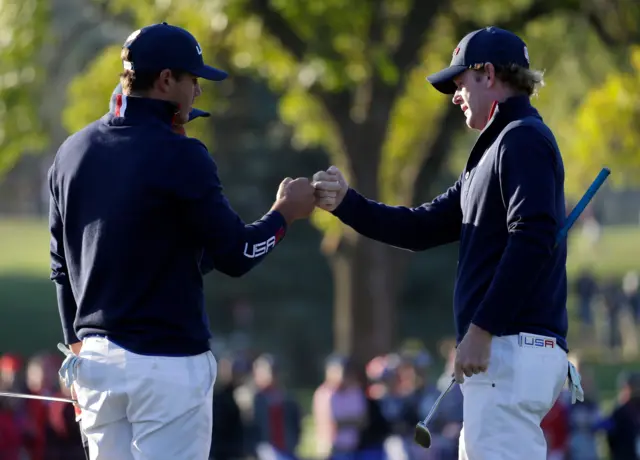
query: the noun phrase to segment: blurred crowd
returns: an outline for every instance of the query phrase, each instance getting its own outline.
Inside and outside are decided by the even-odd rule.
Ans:
[[[578,314],[581,331],[580,336],[584,339],[584,343],[580,344],[580,348],[587,348],[596,346],[607,350],[612,358],[619,357],[635,358],[640,348],[640,274],[635,271],[629,271],[620,279],[616,278],[606,279],[599,282],[591,271],[585,269],[575,280],[574,291],[578,299]]]
[[[442,402],[430,426],[433,442],[431,450],[422,449],[413,442],[414,428],[417,422],[425,417],[435,401],[451,379],[454,352],[441,376],[433,372],[432,357],[425,352],[407,352],[377,357],[365,365],[360,365],[347,357],[336,355],[329,356],[325,363],[324,380],[314,391],[310,402],[312,455],[316,458],[331,458],[336,460],[431,459],[436,460],[457,459],[457,441],[462,425],[462,398],[459,388],[455,387]],[[285,385],[281,377],[281,367],[273,356],[263,355],[252,361],[238,356],[220,359],[214,406],[215,426],[212,459],[227,460],[243,458],[274,459],[294,459],[301,443],[303,417],[301,407],[294,394]]]
[[[640,373],[620,373],[617,384],[618,391],[610,411],[605,413],[595,385],[593,369],[579,365],[578,358],[574,357],[570,360],[575,363],[581,375],[585,397],[584,401],[572,404],[570,391],[566,388],[541,424],[548,444],[548,460],[599,460],[606,458],[613,460],[640,460]],[[604,449],[599,448],[598,443],[599,434],[604,441]]]
[[[458,460],[458,439],[462,425],[462,394],[457,386],[444,398],[429,426],[432,436],[432,447],[426,451],[412,442],[417,421],[424,419],[440,394],[450,383],[456,349],[450,344],[442,351],[446,359],[444,369],[438,369],[427,352],[401,352],[377,357],[363,366],[343,356],[331,355],[325,361],[324,380],[307,399],[288,388],[283,377],[283,364],[273,355],[252,356],[242,353],[218,357],[218,374],[214,394],[214,418],[213,439],[210,456],[211,460],[296,460],[303,442],[309,443],[304,450],[313,458],[343,460]],[[592,372],[572,357],[582,375],[585,398],[584,403],[571,404],[570,393],[565,390],[542,424],[549,448],[548,460],[600,460],[598,439],[605,439],[613,460],[640,460],[640,373],[620,375],[618,397],[612,410],[605,414],[595,388]],[[72,404],[0,397],[0,460],[80,460],[85,458]],[[46,354],[35,356],[26,361],[13,353],[0,356],[0,391],[14,391],[37,395],[70,397],[57,376],[62,357]],[[308,405],[309,417],[304,416]]]
[[[422,449],[413,442],[415,423],[425,418],[437,398],[450,383],[456,351],[452,345],[443,351],[447,359],[443,370],[437,370],[427,353],[401,353],[378,357],[361,367],[343,356],[330,356],[326,362],[324,381],[315,389],[311,405],[312,430],[310,434],[314,458],[344,460],[458,460],[458,436],[462,427],[462,395],[457,385],[442,401],[429,425],[433,446],[428,450]],[[294,394],[287,390],[279,376],[281,371],[272,356],[261,356],[252,365],[242,359],[223,358],[216,394],[219,404],[213,408],[219,425],[225,427],[224,431],[214,431],[212,459],[227,460],[242,458],[274,459],[296,459],[295,453],[301,442],[301,411]],[[585,401],[572,404],[570,391],[565,390],[541,425],[548,443],[548,460],[640,460],[640,374],[632,373],[618,375],[618,394],[612,408],[605,412],[596,389],[592,369],[581,365],[576,355],[570,358],[582,375]],[[229,425],[229,420],[235,420],[235,429]]]
[[[78,425],[75,419],[74,407],[70,404],[62,402],[49,402],[40,400],[0,397],[0,460],[85,460]],[[43,354],[32,357],[27,361],[15,354],[5,354],[0,357],[0,391],[24,393],[39,396],[47,396],[70,398],[69,392],[60,381],[57,373],[62,363],[62,355]]]

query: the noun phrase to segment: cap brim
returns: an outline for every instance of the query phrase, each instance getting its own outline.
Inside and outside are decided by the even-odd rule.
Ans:
[[[223,71],[210,66],[205,65],[198,69],[191,71],[192,74],[200,78],[212,81],[221,81],[227,78],[228,74]]]
[[[209,117],[212,115],[211,114],[202,110],[194,108],[192,108],[190,113],[189,114],[189,121],[191,121],[196,118],[201,117]]]
[[[459,66],[451,66],[427,77],[427,79],[433,86],[437,90],[444,94],[454,94],[457,88],[453,80],[456,77],[464,72],[468,67],[464,66]]]

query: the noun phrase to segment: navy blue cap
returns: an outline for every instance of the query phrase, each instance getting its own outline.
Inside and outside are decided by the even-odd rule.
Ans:
[[[226,72],[204,64],[201,47],[193,35],[184,29],[163,22],[145,27],[134,32],[128,37],[123,46],[131,51],[129,60],[124,62],[125,70],[133,70],[158,71],[166,69],[174,69],[186,71],[198,77],[214,81],[223,81],[227,76]]]
[[[481,69],[484,64],[491,63],[495,66],[506,66],[514,64],[529,69],[529,57],[527,47],[524,41],[512,32],[495,27],[488,27],[471,32],[465,36],[454,50],[451,62],[449,67],[427,77],[428,81],[439,91],[445,94],[455,94],[456,86],[453,79],[468,69]]]
[[[113,92],[110,99],[109,111],[113,113],[115,112],[117,103],[117,96],[122,94],[122,87],[120,83],[118,83]],[[192,108],[189,114],[189,122],[196,118],[201,117],[210,117],[211,114],[202,110],[196,109],[197,108]]]

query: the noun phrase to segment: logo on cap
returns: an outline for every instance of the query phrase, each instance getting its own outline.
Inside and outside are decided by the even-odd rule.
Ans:
[[[196,46],[196,50],[198,54],[198,55],[202,55],[202,50],[199,44],[197,45]]]
[[[524,55],[527,61],[527,63],[530,63],[529,53],[528,52],[527,46],[524,46]]]
[[[459,54],[460,48],[461,47],[456,47],[452,55],[455,56]]]

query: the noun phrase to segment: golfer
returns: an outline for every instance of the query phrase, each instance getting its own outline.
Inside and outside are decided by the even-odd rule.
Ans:
[[[546,460],[547,449],[540,423],[558,397],[570,371],[574,401],[581,398],[579,378],[567,361],[567,315],[566,242],[562,242],[554,249],[555,237],[565,218],[564,171],[562,158],[554,136],[529,100],[543,84],[542,73],[531,69],[526,44],[512,33],[492,26],[469,33],[456,47],[449,67],[427,78],[439,92],[452,95],[452,103],[460,107],[468,127],[480,133],[460,177],[447,191],[430,202],[414,208],[389,206],[369,200],[350,188],[339,170],[333,167],[314,176],[318,206],[331,212],[362,235],[404,249],[419,251],[456,241],[460,241],[454,308],[458,339],[455,374],[464,396],[463,411],[464,423],[460,438],[460,458],[471,460]]]
[[[208,459],[211,441],[213,384],[216,376],[216,362],[209,348],[209,321],[205,313],[200,262],[205,253],[215,269],[230,276],[242,276],[263,260],[280,242],[292,222],[308,217],[314,207],[314,190],[307,179],[286,179],[281,183],[271,210],[256,222],[246,225],[230,206],[223,193],[215,163],[202,142],[174,132],[174,125],[187,123],[194,100],[202,93],[197,78],[222,81],[228,74],[204,64],[200,45],[188,31],[162,22],[133,32],[123,47],[122,95],[114,113],[109,113],[68,138],[60,148],[49,171],[52,280],[56,285],[65,344],[77,355],[66,359],[61,372],[74,390],[81,413],[81,428],[88,441],[90,459]]]

